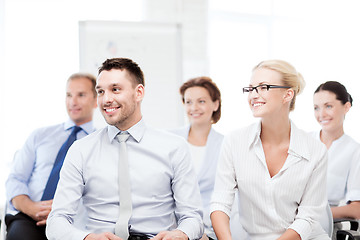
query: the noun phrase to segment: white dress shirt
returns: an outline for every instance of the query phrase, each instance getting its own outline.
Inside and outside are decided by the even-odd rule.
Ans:
[[[235,191],[239,191],[239,202],[240,222],[248,233],[251,239],[265,240],[278,238],[289,228],[293,229],[300,235],[302,240],[309,239],[329,239],[317,221],[321,214],[325,213],[327,204],[325,183],[326,179],[327,155],[325,146],[314,139],[305,132],[300,130],[291,122],[291,132],[288,156],[283,166],[275,176],[271,177],[268,170],[260,137],[262,123],[258,122],[246,128],[236,131],[225,137],[220,157],[211,207],[211,211],[221,210],[230,217],[230,210],[234,200]],[[316,232],[317,236],[310,236]]]
[[[24,145],[15,155],[10,173],[6,183],[6,190],[8,202],[8,213],[12,210],[16,210],[13,206],[11,200],[18,195],[28,195],[31,200],[36,201],[40,201],[50,174],[52,170],[56,157],[60,149],[71,133],[75,123],[69,119],[69,120],[63,123],[51,126],[40,128],[36,130],[29,136]],[[92,121],[79,126],[83,129],[77,133],[77,140],[95,131]]]
[[[151,237],[162,231],[177,229],[181,230],[191,239],[201,238],[203,231],[201,204],[201,199],[195,173],[191,161],[189,148],[184,139],[167,132],[148,128],[142,120],[128,130],[130,136],[127,142],[132,197],[132,215],[129,221],[130,233],[142,233]],[[118,181],[118,172],[119,144],[115,138],[120,131],[115,126],[108,126],[76,142],[70,148],[61,171],[58,188],[55,194],[52,210],[47,221],[46,233],[50,240],[56,239],[63,240],[72,239],[82,240],[87,235],[92,232],[98,233],[107,231],[114,232],[115,224],[118,218],[119,210]],[[88,214],[88,219],[85,232],[71,225],[81,198]]]
[[[360,201],[360,144],[344,133],[339,139],[333,141],[328,151],[328,166],[327,185],[328,201],[331,206],[338,206],[341,202]],[[320,131],[311,133],[320,141]]]

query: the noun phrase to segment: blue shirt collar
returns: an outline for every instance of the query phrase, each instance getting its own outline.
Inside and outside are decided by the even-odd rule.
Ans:
[[[88,122],[84,124],[80,125],[80,126],[85,133],[88,134],[92,133],[94,130],[93,121],[89,121],[91,122]],[[64,126],[64,130],[68,130],[72,128],[76,125],[71,119],[69,119],[63,124]]]

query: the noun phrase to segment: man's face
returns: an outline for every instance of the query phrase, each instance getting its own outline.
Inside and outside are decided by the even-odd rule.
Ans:
[[[96,107],[97,107],[96,98],[92,89],[93,88],[92,84],[90,80],[86,78],[76,78],[68,81],[66,89],[66,108],[69,116],[71,120],[75,122],[76,125],[81,125],[88,122],[92,120],[93,112]]]
[[[98,103],[99,109],[108,124],[116,126],[119,130],[126,130],[138,122],[141,118],[141,113],[140,104],[144,94],[144,86],[140,84],[134,87],[131,77],[126,70],[113,69],[109,71],[102,71],[98,76],[96,89],[98,96]]]

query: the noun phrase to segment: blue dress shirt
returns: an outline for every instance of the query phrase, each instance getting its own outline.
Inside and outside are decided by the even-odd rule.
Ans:
[[[12,205],[11,200],[18,195],[28,195],[32,201],[40,201],[55,160],[59,150],[70,134],[75,123],[69,119],[69,120],[63,123],[35,130],[29,137],[22,148],[15,155],[10,173],[6,183],[7,198],[9,202],[9,210],[16,210]],[[77,139],[79,139],[94,131],[93,122],[89,122],[81,125],[82,130],[77,135]]]
[[[143,233],[151,237],[162,231],[177,229],[181,230],[191,239],[200,239],[203,233],[203,227],[200,194],[195,173],[192,166],[188,144],[184,139],[171,133],[148,128],[142,120],[128,130],[130,136],[127,142],[132,200],[132,215],[129,221],[130,233]],[[97,233],[109,231],[114,233],[115,225],[119,215],[118,174],[119,144],[115,138],[120,131],[115,126],[108,126],[76,142],[71,146],[65,159],[63,167],[60,173],[60,180],[55,195],[52,209],[47,222],[47,235],[49,239],[57,239],[61,240],[74,239],[82,240],[91,232]],[[85,230],[74,227],[73,222],[80,200],[82,200],[88,215],[88,219]]]

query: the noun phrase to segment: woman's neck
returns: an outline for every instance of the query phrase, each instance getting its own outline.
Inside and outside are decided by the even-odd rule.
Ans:
[[[344,132],[343,127],[340,128],[333,131],[327,131],[321,130],[320,133],[320,139],[326,146],[329,149],[333,142],[334,141],[338,139],[342,136],[343,136]]]
[[[262,119],[261,122],[261,132],[260,137],[263,143],[278,144],[284,143],[285,142],[289,142],[290,137],[291,127],[290,120],[288,116],[284,117],[270,120]]]
[[[188,138],[188,142],[196,146],[205,146],[207,141],[207,138],[211,129],[212,124],[210,122],[209,124],[195,125],[191,125],[189,132]]]

